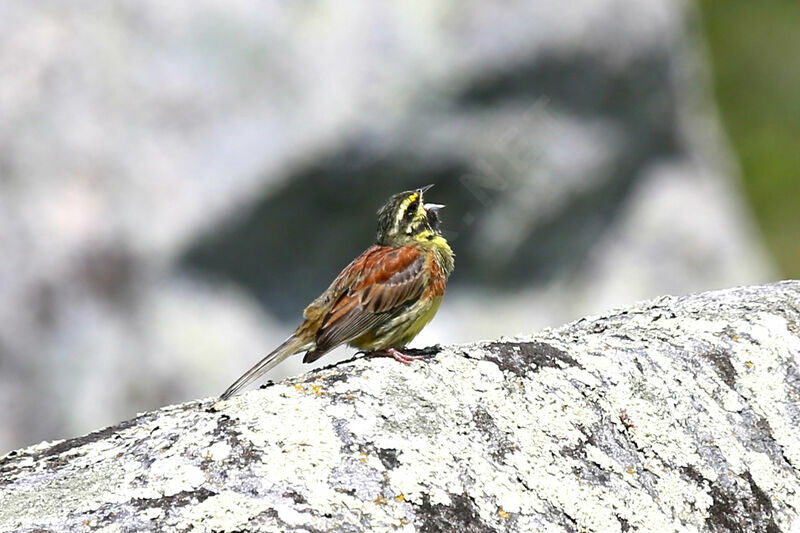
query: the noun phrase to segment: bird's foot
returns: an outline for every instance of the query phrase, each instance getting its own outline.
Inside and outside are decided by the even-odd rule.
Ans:
[[[425,357],[420,355],[407,355],[393,348],[388,348],[382,352],[405,364],[410,364],[412,361],[425,359]]]

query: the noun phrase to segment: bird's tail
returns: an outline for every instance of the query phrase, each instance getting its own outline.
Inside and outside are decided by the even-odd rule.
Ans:
[[[247,386],[260,377],[289,356],[301,351],[309,348],[306,342],[302,341],[293,335],[286,340],[268,355],[261,360],[233,383],[220,397],[223,401],[235,395]]]

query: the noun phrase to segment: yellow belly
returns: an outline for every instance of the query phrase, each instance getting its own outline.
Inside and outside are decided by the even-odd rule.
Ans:
[[[407,344],[430,322],[437,312],[443,296],[438,296],[427,300],[419,300],[403,313],[395,317],[371,331],[353,340],[349,344],[359,349],[368,351],[383,350],[387,348],[401,348]]]

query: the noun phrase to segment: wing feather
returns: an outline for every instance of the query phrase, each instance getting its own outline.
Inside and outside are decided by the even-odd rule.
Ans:
[[[334,347],[363,335],[391,318],[407,305],[419,298],[425,287],[425,253],[414,247],[393,248],[375,245],[347,268],[348,273],[342,278],[351,281],[348,289],[342,292],[325,317],[317,335],[317,348],[303,359],[312,361]]]

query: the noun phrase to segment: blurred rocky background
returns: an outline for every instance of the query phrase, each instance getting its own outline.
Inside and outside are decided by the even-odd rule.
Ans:
[[[716,111],[704,23],[710,28],[712,58],[732,40],[753,62],[760,52],[747,49],[748,37],[765,45],[773,31],[757,25],[762,37],[750,37],[719,4],[663,0],[344,3],[319,0],[303,3],[119,0],[109,2],[13,0],[0,6],[0,452],[35,441],[79,434],[164,404],[216,394],[293,330],[305,304],[325,288],[339,269],[373,241],[376,208],[393,192],[435,182],[428,198],[448,205],[442,214],[458,265],[439,316],[414,344],[458,342],[530,331],[647,297],[768,281],[800,272],[800,254],[796,239],[797,153],[771,187],[751,184],[774,175],[762,166],[772,142],[796,149],[800,113],[794,113],[794,139],[765,123],[755,150],[763,160],[744,160],[745,185]],[[799,71],[760,64],[755,73],[740,74],[738,58],[728,57],[719,82],[771,86],[769,72],[782,72],[781,87],[799,88]],[[717,85],[721,102],[734,108],[734,143],[749,135],[747,112],[730,87]],[[780,204],[780,215],[766,214],[767,249],[749,198],[755,198],[758,216]],[[304,370],[297,359],[276,370],[273,379]],[[735,2],[746,27],[757,3]],[[788,24],[792,17],[774,16],[773,24]],[[350,349],[319,363],[353,355]]]

